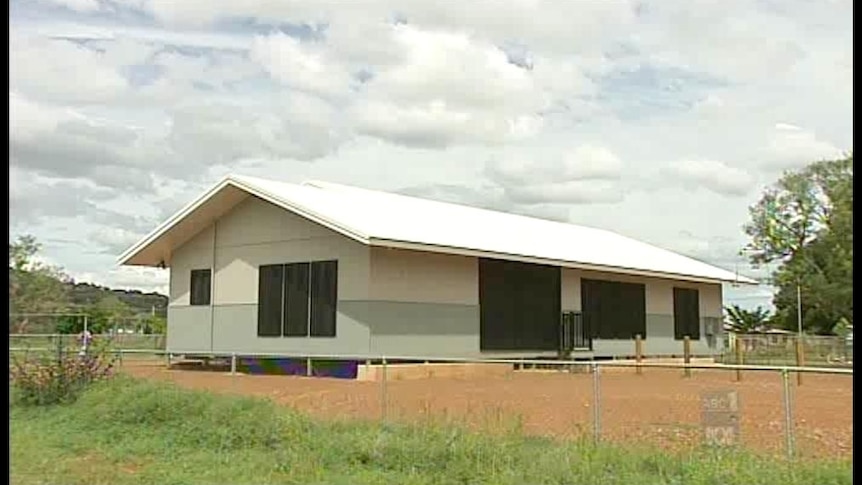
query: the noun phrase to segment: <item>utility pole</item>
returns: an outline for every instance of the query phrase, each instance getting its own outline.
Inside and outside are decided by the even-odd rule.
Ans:
[[[798,334],[801,339],[803,331],[802,326],[802,313],[801,290],[801,285],[799,280],[797,278],[797,314]]]

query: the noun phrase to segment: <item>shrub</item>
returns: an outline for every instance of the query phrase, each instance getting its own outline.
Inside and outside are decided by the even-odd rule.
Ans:
[[[109,353],[107,347],[93,348],[85,354],[62,352],[55,354],[26,354],[22,356],[12,356],[10,364],[10,382],[15,402],[22,404],[42,406],[74,401],[89,384],[111,377],[116,358]]]

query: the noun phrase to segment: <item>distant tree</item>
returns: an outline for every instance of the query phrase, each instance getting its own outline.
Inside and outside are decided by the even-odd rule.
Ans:
[[[88,324],[94,333],[103,333],[114,327],[122,327],[133,315],[132,310],[116,296],[112,294],[107,294],[101,298],[98,302],[93,305],[86,307],[86,312],[89,316]]]
[[[846,339],[852,334],[853,328],[847,319],[843,318],[836,323],[834,331],[835,335],[839,336]]]
[[[9,243],[9,289],[10,319],[10,331],[25,333],[33,320],[25,314],[62,312],[67,309],[69,301],[65,282],[68,278],[61,269],[41,263],[36,259],[42,247],[33,236],[24,235],[17,238],[15,242]]]
[[[776,308],[775,322],[786,329],[795,329],[797,325],[797,284],[801,288],[803,324],[804,329],[818,333],[831,333],[836,323],[843,317],[852,323],[852,267],[853,159],[852,154],[843,159],[817,162],[797,171],[786,172],[773,187],[767,188],[759,201],[749,209],[750,221],[743,227],[750,240],[748,248],[752,264],[778,262],[779,266],[771,280],[778,290],[773,302]]]
[[[738,304],[725,308],[728,322],[734,331],[741,333],[748,333],[765,330],[770,327],[770,321],[772,317],[769,310],[765,309],[760,306],[753,310],[742,309]]]
[[[55,330],[56,333],[63,334],[77,334],[83,331],[84,327],[84,314],[78,315],[68,315],[58,318]]]
[[[141,318],[140,327],[143,334],[153,334],[164,335],[166,332],[166,326],[167,322],[164,317],[153,315],[147,315]]]

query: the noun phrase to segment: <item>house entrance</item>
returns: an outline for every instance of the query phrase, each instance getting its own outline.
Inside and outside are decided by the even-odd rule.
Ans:
[[[560,347],[561,303],[561,272],[560,267],[492,259],[479,259],[480,349],[484,351],[557,351]]]

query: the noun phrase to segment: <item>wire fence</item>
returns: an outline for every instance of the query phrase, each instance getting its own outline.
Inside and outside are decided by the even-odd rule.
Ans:
[[[66,334],[47,333],[43,334],[9,334],[9,347],[14,351],[31,350],[53,351],[59,348],[67,351],[81,346],[80,334]],[[92,334],[92,343],[96,345],[102,344],[116,350],[132,351],[136,350],[159,351],[164,351],[166,339],[163,334],[117,333]]]
[[[120,316],[102,316],[98,317],[85,313],[58,312],[54,313],[9,313],[9,334],[24,335],[45,335],[78,333],[84,329],[94,332],[116,334],[152,334],[163,332],[165,328],[157,328],[153,326],[152,315]]]
[[[800,338],[797,334],[775,333],[751,334],[738,334],[728,333],[726,349],[718,361],[726,363],[742,364],[746,363],[766,365],[800,365],[807,364],[820,366],[853,367],[853,339],[835,336],[804,335]]]
[[[852,456],[852,369],[835,368],[721,364],[703,361],[689,363],[669,362],[578,361],[366,355],[293,355],[197,352],[193,355],[173,354],[146,346],[164,345],[153,340],[132,348],[111,340],[121,371],[139,377],[172,381],[183,386],[264,396],[320,418],[376,420],[386,423],[428,422],[454,424],[493,433],[514,431],[546,437],[589,440],[680,451],[716,447],[736,447],[760,453],[774,453],[795,459]],[[10,346],[11,353],[52,351],[52,346]],[[343,377],[339,379],[309,379],[304,376]],[[806,374],[804,382],[792,376]]]

